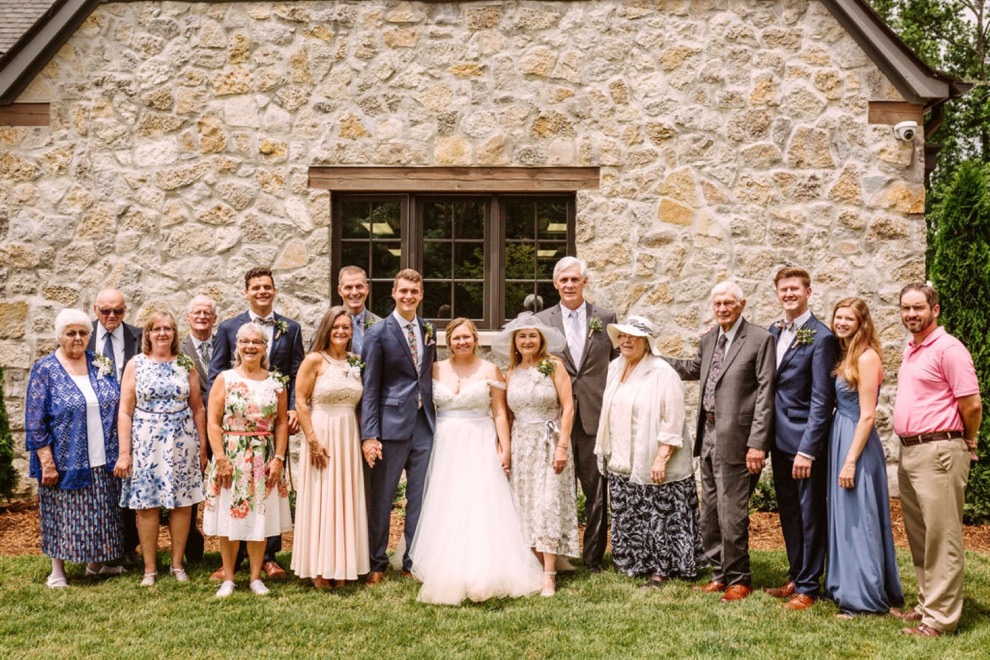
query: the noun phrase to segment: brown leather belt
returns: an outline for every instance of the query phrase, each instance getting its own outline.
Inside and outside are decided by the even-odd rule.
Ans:
[[[912,446],[937,441],[959,439],[965,437],[962,431],[943,431],[939,432],[909,436],[899,436],[902,446]]]
[[[704,411],[704,415],[705,417],[706,423],[711,424],[715,424],[715,413],[710,411]]]

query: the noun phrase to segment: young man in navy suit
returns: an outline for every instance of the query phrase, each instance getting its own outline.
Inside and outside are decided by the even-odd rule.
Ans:
[[[801,268],[786,267],[779,270],[774,279],[777,298],[784,311],[784,319],[773,324],[769,330],[776,340],[775,441],[771,456],[780,519],[789,561],[789,581],[781,587],[766,590],[770,595],[787,599],[783,607],[793,610],[807,610],[819,595],[821,577],[824,571],[827,539],[827,512],[826,508],[828,441],[835,402],[834,371],[838,358],[838,344],[832,332],[809,310],[808,302],[812,292],[810,274]]]
[[[369,530],[370,570],[365,584],[373,585],[382,582],[388,565],[387,550],[392,504],[402,472],[406,473],[405,553],[402,561],[404,575],[410,575],[412,569],[409,552],[418,523],[435,428],[435,412],[432,393],[432,366],[436,359],[435,329],[416,315],[423,296],[422,277],[416,270],[404,269],[395,276],[392,293],[396,305],[393,313],[367,330],[362,348],[364,392],[361,405],[361,423],[362,451],[371,471]]]
[[[244,275],[245,287],[244,294],[249,304],[248,310],[219,324],[215,338],[210,365],[208,390],[211,390],[217,375],[231,368],[236,344],[236,334],[239,328],[246,323],[254,322],[262,326],[268,335],[268,356],[271,368],[288,377],[287,391],[288,399],[288,429],[290,434],[298,433],[299,427],[294,405],[295,377],[304,356],[300,325],[295,321],[272,311],[277,292],[272,274],[269,269],[257,267],[250,270]],[[276,553],[281,550],[281,535],[267,538],[263,567],[269,579],[284,579],[286,574],[276,561]],[[215,580],[223,580],[222,568],[210,577]],[[242,553],[245,547],[241,543]]]

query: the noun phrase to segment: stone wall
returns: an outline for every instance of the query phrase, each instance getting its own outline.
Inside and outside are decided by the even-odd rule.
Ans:
[[[834,300],[855,293],[871,300],[893,374],[903,336],[896,313],[896,291],[925,272],[921,142],[895,142],[889,127],[867,125],[868,101],[904,99],[820,3],[810,0],[716,0],[532,2],[372,2],[199,3],[133,2],[99,5],[19,100],[51,102],[50,128],[0,128],[0,273],[0,363],[8,367],[5,386],[12,423],[22,429],[24,385],[32,361],[53,348],[52,318],[64,305],[90,309],[98,288],[115,285],[127,294],[134,324],[153,308],[167,307],[180,316],[189,297],[205,290],[220,301],[222,318],[243,308],[241,274],[255,264],[271,265],[281,290],[277,307],[311,332],[328,299],[331,268],[329,193],[307,187],[310,165],[601,166],[601,188],[577,195],[577,248],[591,266],[590,297],[620,312],[644,312],[660,322],[668,352],[689,353],[712,317],[706,297],[714,280],[737,277],[749,297],[748,319],[766,325],[778,316],[770,279],[782,263],[803,264],[815,277],[813,309],[827,318]],[[882,434],[890,438],[888,381],[879,418]]]

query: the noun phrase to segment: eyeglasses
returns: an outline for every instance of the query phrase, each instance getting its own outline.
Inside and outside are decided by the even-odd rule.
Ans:
[[[171,334],[175,332],[175,329],[171,327],[155,327],[151,329],[151,334]]]
[[[267,342],[260,340],[239,340],[236,342],[240,345],[249,346],[266,346]]]
[[[127,308],[98,308],[99,315],[108,316],[114,315],[119,316],[123,315]]]
[[[80,337],[86,337],[91,333],[87,330],[69,330],[64,333],[64,335],[71,338]]]
[[[212,317],[216,315],[213,312],[201,310],[199,311],[189,312],[189,315],[195,317],[203,316],[206,317]]]

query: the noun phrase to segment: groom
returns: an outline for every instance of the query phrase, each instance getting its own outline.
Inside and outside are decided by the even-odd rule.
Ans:
[[[406,495],[407,501],[404,532],[406,551],[403,557],[403,575],[410,575],[412,567],[409,554],[419,517],[435,427],[435,413],[432,394],[432,366],[437,357],[434,327],[415,314],[423,296],[422,276],[416,270],[404,269],[395,276],[392,293],[395,306],[393,313],[367,330],[362,347],[364,393],[361,405],[362,452],[371,470],[371,484],[369,526],[370,572],[365,580],[368,585],[381,583],[388,565],[387,550],[392,505],[401,475],[404,469],[407,477]]]

